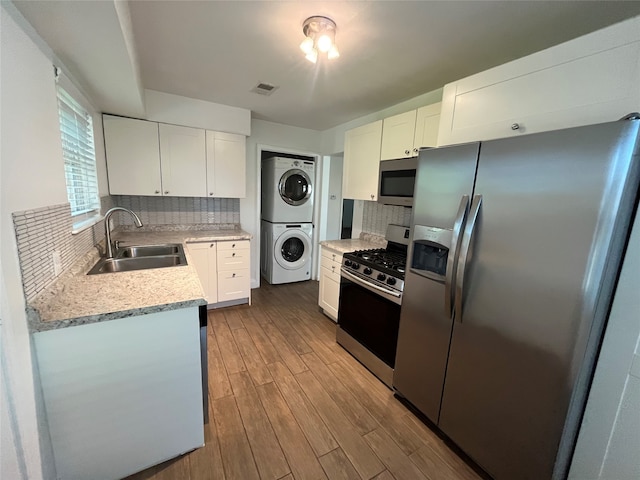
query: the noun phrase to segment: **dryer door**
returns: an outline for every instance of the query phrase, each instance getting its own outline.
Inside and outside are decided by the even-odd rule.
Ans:
[[[309,261],[311,250],[311,242],[309,237],[303,231],[296,229],[291,229],[284,232],[277,240],[275,244],[274,251],[275,260],[283,268],[289,270],[294,270],[302,267]]]
[[[311,196],[312,192],[312,185],[310,177],[303,170],[297,169],[292,169],[285,172],[279,180],[278,189],[280,196],[287,204],[294,206],[298,206],[307,202]]]

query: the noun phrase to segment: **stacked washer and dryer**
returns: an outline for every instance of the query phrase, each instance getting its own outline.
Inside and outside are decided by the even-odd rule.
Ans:
[[[261,274],[269,284],[281,284],[309,280],[311,276],[313,219],[313,184],[315,177],[315,162],[307,160],[278,157],[273,157],[262,161],[262,206],[261,239]]]

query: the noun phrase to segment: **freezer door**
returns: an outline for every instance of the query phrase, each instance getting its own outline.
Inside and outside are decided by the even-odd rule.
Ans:
[[[472,195],[480,143],[476,142],[462,145],[434,149],[422,150],[419,157],[414,194],[414,202],[412,212],[412,223],[422,225],[452,230],[462,195]]]
[[[404,397],[435,423],[438,419],[452,325],[452,285],[454,278],[456,251],[464,223],[475,176],[479,143],[421,152],[417,174],[408,262],[400,321],[399,334],[393,385],[399,394]]]
[[[625,121],[482,143],[473,202],[462,243],[458,272],[465,275],[456,292],[456,311],[439,422],[439,427],[496,480],[562,478],[570,455],[587,388],[621,258],[638,187],[638,166],[632,163],[633,150],[637,147],[638,122]]]

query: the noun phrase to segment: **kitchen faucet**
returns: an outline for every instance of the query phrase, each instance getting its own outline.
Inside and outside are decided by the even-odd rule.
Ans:
[[[130,210],[122,207],[113,207],[107,211],[104,218],[105,226],[106,250],[106,258],[113,258],[113,246],[111,240],[111,233],[109,224],[112,214],[118,211],[123,211],[129,213],[133,217],[135,225],[139,228],[143,226],[141,221],[137,214]]]

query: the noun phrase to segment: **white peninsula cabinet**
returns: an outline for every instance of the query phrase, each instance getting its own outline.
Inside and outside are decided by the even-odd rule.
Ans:
[[[421,108],[383,119],[381,150],[380,160],[386,160],[417,156],[421,147],[433,147],[437,146],[437,140],[440,118],[441,102],[421,107]]]
[[[103,115],[103,123],[110,193],[116,195],[237,198],[246,197],[246,136],[237,134],[209,131],[201,129],[108,115]]]
[[[631,112],[640,111],[640,16],[624,22],[446,85],[444,89],[438,145],[445,145],[513,136],[616,120]]]
[[[373,201],[377,200],[378,180],[383,121],[380,120],[345,132],[343,175],[343,187],[342,198]]]
[[[250,240],[228,240],[226,241],[188,242],[187,246],[192,262],[197,272],[210,308],[215,308],[245,303],[251,303],[250,274]]]
[[[342,263],[342,254],[334,251],[322,245],[321,250],[321,264],[319,286],[319,296],[318,303],[324,313],[335,321],[337,321],[338,313],[340,289],[340,270]]]
[[[202,446],[204,442],[199,313],[197,306],[40,332],[33,335],[45,407],[58,479],[115,479],[122,478]]]

